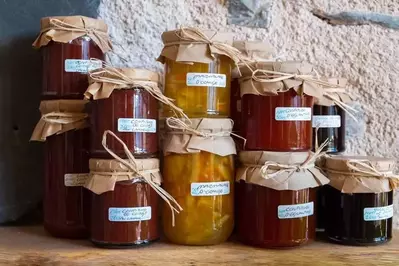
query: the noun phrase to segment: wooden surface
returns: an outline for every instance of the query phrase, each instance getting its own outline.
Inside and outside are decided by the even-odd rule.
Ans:
[[[144,265],[148,266],[157,265],[258,265],[393,265],[399,266],[399,232],[395,232],[396,237],[389,244],[373,247],[351,247],[320,242],[316,242],[300,248],[281,250],[270,250],[248,247],[235,242],[229,242],[221,245],[204,247],[179,246],[159,242],[149,246],[135,249],[111,250],[95,248],[87,241],[80,241],[56,239],[47,235],[40,226],[25,226],[21,227],[0,227],[0,265],[19,265],[23,266],[48,265],[116,265],[120,266],[129,265]]]

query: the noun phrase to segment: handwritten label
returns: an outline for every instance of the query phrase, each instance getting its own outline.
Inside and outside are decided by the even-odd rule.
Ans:
[[[312,112],[311,108],[303,107],[276,107],[275,112],[275,120],[280,121],[311,121],[312,114],[310,113]]]
[[[222,74],[202,73],[187,73],[186,78],[186,85],[189,86],[201,86],[220,87],[226,87],[226,75]]]
[[[393,217],[393,205],[389,205],[389,206],[380,207],[368,208],[364,208],[364,220],[367,221],[376,221],[388,219]]]
[[[230,183],[229,181],[225,181],[223,182],[207,182],[195,183],[191,183],[191,195],[194,196],[211,196],[226,195],[230,194]]]
[[[92,70],[97,69],[102,67],[102,62],[100,61],[83,60],[75,59],[66,59],[64,64],[65,68],[65,72],[72,72],[87,73]]]
[[[154,119],[139,119],[123,118],[119,118],[118,121],[118,132],[137,132],[152,133],[156,133],[156,120]]]
[[[140,207],[122,208],[118,208],[112,207],[114,208],[109,208],[108,215],[108,217],[109,221],[116,222],[125,222],[140,221],[144,221],[151,220],[151,207]]]
[[[313,215],[314,211],[314,205],[313,201],[308,203],[291,205],[282,205],[278,206],[278,218],[281,219],[288,219],[305,217]]]
[[[64,177],[64,183],[66,187],[73,187],[84,186],[89,178],[89,174],[81,173],[83,174],[65,174]]]
[[[312,119],[312,122],[313,128],[319,127],[320,128],[340,128],[341,126],[341,116],[337,115],[314,115]]]

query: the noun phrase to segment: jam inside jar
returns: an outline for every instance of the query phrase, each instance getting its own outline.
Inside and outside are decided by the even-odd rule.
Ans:
[[[288,190],[284,190],[280,191],[254,184],[247,183],[242,180],[236,183],[236,227],[238,239],[245,244],[267,248],[292,247],[302,245],[307,243],[315,238],[315,215],[313,214],[313,206],[315,199],[315,188],[309,188],[296,191]],[[293,211],[299,204],[304,207],[312,211],[312,215],[298,215]]]
[[[112,248],[121,248],[148,244],[159,239],[160,235],[158,227],[159,223],[158,209],[159,201],[159,197],[157,193],[151,186],[144,182],[139,180],[131,180],[117,182],[113,191],[106,192],[99,195],[92,193],[91,204],[92,202],[91,219],[91,241],[98,246]]]
[[[91,62],[90,59],[93,58],[104,60],[104,55],[101,49],[87,36],[83,36],[67,43],[63,43],[52,41],[45,46],[41,47],[43,67],[42,88],[42,95],[44,99],[68,98],[69,99],[81,99],[88,86],[87,72],[92,69],[99,68],[102,66],[101,62]]]
[[[158,101],[148,92],[144,88],[137,87],[130,89],[114,90],[109,98],[92,101],[91,106],[91,158],[113,159],[103,147],[102,144],[103,131],[110,130],[116,134],[128,147],[130,151],[135,157],[142,158],[155,157],[158,152]],[[125,158],[126,156],[122,146],[116,139],[108,140],[107,146],[112,150],[120,157]]]
[[[294,89],[290,89],[275,96],[262,96],[251,94],[244,94],[242,98],[241,124],[242,123],[241,135],[247,140],[246,145],[247,150],[287,151],[306,151],[312,149],[312,121],[311,121],[313,102],[313,97],[304,94],[299,96]]]
[[[88,233],[86,226],[88,223],[89,200],[89,192],[80,186],[66,186],[65,181],[66,174],[87,174],[89,170],[88,164],[89,160],[88,148],[89,142],[89,129],[82,130],[70,131],[60,134],[48,137],[45,143],[45,184],[43,205],[44,219],[44,227],[50,234],[56,237],[69,238],[83,238],[87,237]]]

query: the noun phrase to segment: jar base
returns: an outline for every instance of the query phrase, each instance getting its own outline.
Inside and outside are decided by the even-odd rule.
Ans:
[[[137,248],[149,245],[159,240],[159,238],[155,238],[157,239],[147,240],[139,240],[134,242],[126,243],[117,243],[102,241],[91,239],[91,241],[96,247],[110,249],[124,249]]]
[[[361,239],[349,238],[334,236],[336,237],[328,236],[327,235],[327,239],[332,242],[339,244],[345,245],[356,246],[374,246],[383,244],[387,243],[392,239],[388,237],[383,237],[371,239]]]
[[[289,242],[281,243],[270,242],[256,243],[249,241],[244,240],[240,240],[243,244],[260,248],[271,249],[289,249],[301,247],[305,245],[309,244],[314,240],[308,239],[304,240],[293,241]]]

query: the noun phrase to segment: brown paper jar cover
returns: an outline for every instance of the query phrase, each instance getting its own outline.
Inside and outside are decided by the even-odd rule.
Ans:
[[[344,90],[346,92],[328,92],[329,88],[323,88],[328,94],[344,103],[349,103],[352,101],[352,97],[347,93],[347,79],[343,78],[328,78],[324,77],[320,79],[327,82],[331,84],[337,85],[339,86],[335,88],[331,88],[332,90],[336,89],[340,90]],[[331,106],[335,105],[334,101],[330,98],[326,97],[321,97],[323,98],[316,98],[315,101],[315,105],[327,106]]]
[[[395,168],[396,164],[395,160],[387,158],[368,156],[352,156],[338,155],[336,156],[329,156],[320,161],[320,165],[324,170],[330,180],[329,185],[342,192],[343,193],[379,193],[392,191],[392,187],[390,178],[381,178],[364,173],[359,172],[350,168],[346,163],[350,162],[361,170],[369,171],[366,168],[356,163],[360,161],[375,168],[378,171],[388,176],[392,176],[392,179],[396,181],[393,177],[394,176],[393,172]]]
[[[230,135],[232,129],[233,123],[231,119],[207,118],[200,119],[191,119],[192,123],[191,127],[203,133],[208,133],[212,134],[223,133],[219,136],[206,137],[178,129],[174,129],[166,126],[167,133],[163,142],[163,151],[165,155],[172,153],[184,154],[197,153],[204,151],[222,156],[236,154],[236,149],[234,141]]]
[[[82,129],[88,127],[87,115],[85,112],[86,104],[89,102],[85,100],[51,100],[47,101],[42,101],[39,108],[41,113],[42,117],[39,121],[34,130],[31,137],[31,141],[45,141],[47,137],[57,134],[61,134],[65,132],[73,130]],[[50,121],[45,121],[42,116],[52,114],[50,113],[55,113],[48,118],[55,120],[54,122]],[[67,117],[61,116],[56,115],[68,115]]]
[[[313,165],[311,165],[305,169],[289,170],[283,171],[274,177],[264,178],[261,172],[261,167],[267,162],[271,162],[284,165],[289,165],[294,167],[299,166],[305,162],[311,154],[310,152],[278,152],[256,151],[243,151],[239,153],[239,160],[241,164],[236,175],[236,182],[243,180],[247,183],[249,183],[271,188],[275,190],[299,190],[321,186],[327,184],[329,181],[321,171]],[[270,167],[267,174],[274,174],[282,169],[278,167]]]
[[[158,152],[158,131],[159,101],[146,89],[142,86],[150,86],[152,90],[159,90],[158,86],[159,78],[158,73],[143,69],[126,68],[122,69],[113,69],[121,74],[116,75],[108,68],[104,68],[97,71],[102,75],[96,80],[89,78],[90,85],[85,94],[87,98],[93,97],[94,101],[91,102],[91,115],[90,119],[92,128],[91,135],[91,158],[113,159],[102,146],[102,135],[105,130],[110,130],[122,139],[134,156],[142,158],[156,156]],[[126,158],[122,145],[113,138],[107,141],[109,146],[118,156]],[[111,82],[105,82],[107,79]]]

